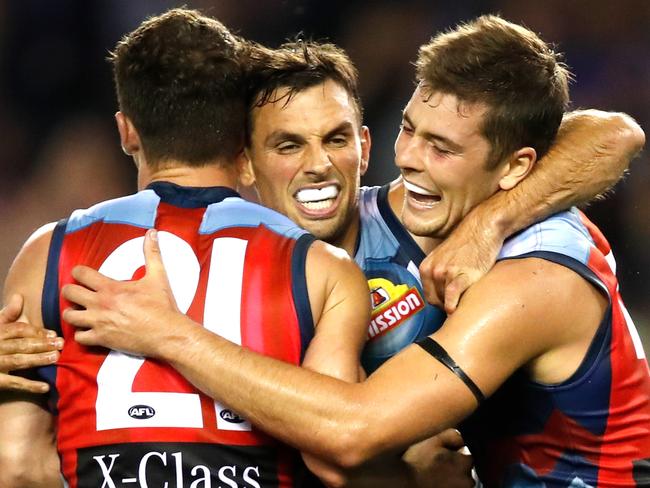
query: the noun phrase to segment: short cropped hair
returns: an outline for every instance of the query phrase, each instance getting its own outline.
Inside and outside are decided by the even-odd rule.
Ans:
[[[363,112],[358,85],[358,71],[344,50],[333,44],[299,40],[286,43],[275,49],[266,48],[252,43],[248,43],[248,105],[250,112],[254,108],[284,100],[286,105],[299,92],[332,80],[346,90],[355,107],[360,127],[362,122]],[[277,89],[288,88],[287,92],[277,99]],[[249,116],[248,135],[247,140],[250,144],[251,123]]]
[[[460,101],[486,104],[488,109],[483,122],[482,133],[491,144],[491,150],[487,164],[491,169],[520,147],[534,147],[539,159],[547,152],[554,139],[569,102],[568,86],[570,74],[553,49],[527,28],[514,24],[494,15],[485,15],[445,33],[436,36],[427,44],[421,46],[416,64],[418,82],[428,91],[455,95]]]
[[[239,58],[241,43],[223,24],[194,10],[173,9],[163,14],[149,19],[121,40],[109,57],[113,66],[114,78],[120,110],[132,120],[140,136],[144,152],[150,164],[157,165],[175,159],[192,166],[202,166],[214,160],[230,161],[243,147],[246,112],[246,102],[242,66]]]

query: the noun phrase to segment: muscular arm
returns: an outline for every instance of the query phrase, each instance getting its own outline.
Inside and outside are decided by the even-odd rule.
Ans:
[[[468,214],[450,236],[423,261],[420,270],[427,299],[435,305],[444,306],[448,314],[454,311],[462,293],[492,267],[505,238],[547,216],[572,206],[585,203],[606,191],[620,179],[632,159],[643,147],[645,136],[641,128],[627,115],[590,110],[571,112],[565,116],[554,144],[549,151],[536,165],[531,174],[512,190],[499,192],[480,204]]]
[[[318,240],[311,247],[307,255],[306,276],[311,308],[316,323],[314,336],[309,345],[302,364],[304,368],[348,382],[360,382],[361,369],[359,361],[361,350],[365,342],[370,315],[367,284],[362,273],[350,260],[347,254]],[[310,470],[330,486],[339,486],[350,482],[349,474],[304,452],[303,459]]]
[[[64,288],[64,295],[88,310],[65,310],[65,319],[71,323],[86,326],[90,330],[77,332],[77,339],[84,344],[102,344],[156,357],[171,364],[199,388],[238,411],[277,438],[342,467],[357,466],[381,453],[397,453],[414,443],[457,423],[476,408],[476,399],[461,380],[418,346],[411,346],[393,358],[362,383],[351,384],[247,351],[202,328],[174,309],[169,293],[154,280],[147,284],[146,294],[140,289],[139,299],[126,295],[119,296],[120,310],[112,306],[103,291],[119,285],[87,268],[75,268],[75,278],[95,292],[72,285]],[[517,368],[558,349],[586,349],[606,306],[592,295],[595,291],[583,280],[566,268],[534,258],[499,264],[466,295],[462,306],[436,334],[436,338],[486,395],[490,394]],[[135,332],[123,342],[112,343],[123,335],[113,333],[117,329],[140,331],[150,323],[173,323],[174,334],[149,344],[138,343]],[[559,380],[549,375],[561,373],[568,377],[579,363],[562,356],[559,362],[539,368],[542,380]],[[137,302],[138,315],[123,311]],[[542,332],[538,326],[541,321],[545,324]],[[574,342],[585,342],[574,348]]]
[[[56,453],[52,415],[44,407],[44,398],[40,395],[25,393],[0,392],[0,440],[0,485],[9,488],[17,488],[25,486],[51,488],[62,486],[59,471],[59,459]],[[20,252],[8,274],[3,293],[5,304],[12,295],[17,294],[24,296],[24,306],[20,321],[29,323],[34,327],[43,327],[40,310],[41,298],[47,255],[51,234],[51,227],[40,229],[31,237]]]

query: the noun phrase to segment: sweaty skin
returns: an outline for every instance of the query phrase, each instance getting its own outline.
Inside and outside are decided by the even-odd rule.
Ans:
[[[170,363],[200,389],[228,405],[278,438],[339,466],[347,468],[355,467],[384,452],[396,452],[459,422],[476,408],[476,400],[465,384],[439,362],[414,344],[389,361],[362,383],[349,384],[267,358],[245,350],[199,327],[177,311],[168,293],[164,268],[155,251],[149,255],[146,274],[157,279],[126,283],[115,282],[86,267],[75,267],[74,276],[81,285],[67,285],[63,291],[66,298],[83,306],[85,310],[65,310],[64,319],[80,327],[74,338],[84,345],[100,345],[156,358]],[[488,397],[516,368],[525,367],[537,382],[557,382],[569,377],[578,366],[605,311],[606,299],[574,272],[551,262],[530,258],[498,263],[484,278],[467,292],[462,305],[434,336]],[[542,319],[547,325],[542,331],[537,326]],[[155,244],[148,235],[147,242],[155,250]]]

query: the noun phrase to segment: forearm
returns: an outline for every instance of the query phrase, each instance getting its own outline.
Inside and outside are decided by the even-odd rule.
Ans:
[[[632,159],[641,149],[645,141],[644,133],[632,119],[624,114],[588,110],[575,112],[566,115],[554,144],[545,157],[540,160],[530,175],[512,190],[498,193],[474,209],[470,215],[477,222],[492,222],[492,229],[488,232],[496,232],[504,238],[552,214],[572,206],[585,203],[611,188],[621,177]]]
[[[3,392],[0,396],[0,439],[0,486],[10,488],[38,487],[47,488],[56,488],[62,486],[61,482],[59,458],[56,450],[54,433],[51,416],[37,402],[37,397],[32,395],[8,392]]]
[[[363,439],[370,426],[366,424],[367,418],[363,411],[362,404],[354,399],[359,397],[359,389],[363,389],[363,385],[351,384],[248,351],[210,332],[180,314],[174,317],[174,337],[161,339],[155,356],[171,365],[198,388],[211,397],[227,405],[273,436],[293,446],[339,466],[355,465],[364,460],[351,460],[347,457],[350,453],[349,444],[355,441],[355,449],[360,448],[356,440]]]

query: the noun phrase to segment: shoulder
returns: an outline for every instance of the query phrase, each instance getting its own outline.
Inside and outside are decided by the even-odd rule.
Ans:
[[[246,201],[236,196],[208,206],[201,227],[201,232],[210,233],[230,227],[256,227],[262,225],[276,233],[295,240],[308,232],[301,228],[286,216],[276,211],[258,204]]]
[[[367,282],[364,274],[356,264],[345,251],[322,241],[317,240],[312,243],[307,253],[306,268],[306,274],[310,300],[315,317],[320,315],[327,303],[346,301],[352,303],[358,303],[369,304],[369,294]]]
[[[161,198],[152,190],[143,190],[134,194],[100,202],[86,209],[75,210],[68,219],[67,232],[73,232],[84,228],[100,220],[106,223],[123,223],[146,228],[154,226],[156,215],[156,210]]]
[[[522,257],[524,258],[500,261],[475,286],[469,290],[463,300],[476,309],[498,307],[503,313],[516,318],[521,322],[539,330],[538,325],[543,321],[549,329],[555,324],[560,325],[568,322],[571,315],[576,313],[583,305],[582,299],[594,289],[584,278],[571,269],[561,264],[536,257]]]
[[[22,294],[25,298],[25,312],[32,321],[40,321],[40,296],[43,285],[50,243],[56,223],[50,223],[40,228],[29,237],[17,255],[9,271],[5,282],[3,296],[5,300],[12,294]]]
[[[359,275],[365,281],[364,275],[346,251],[320,240],[314,240],[307,253],[307,271],[317,272],[321,278],[325,278],[329,280],[343,278],[346,274]]]
[[[516,370],[523,367],[533,367],[545,358],[553,357],[555,367],[563,368],[562,362],[575,361],[577,348],[589,342],[602,318],[606,308],[606,299],[591,285],[578,274],[562,265],[535,257],[501,261],[465,293],[456,312],[450,316],[436,335],[440,342],[459,363],[464,364],[485,392],[492,392]]]

